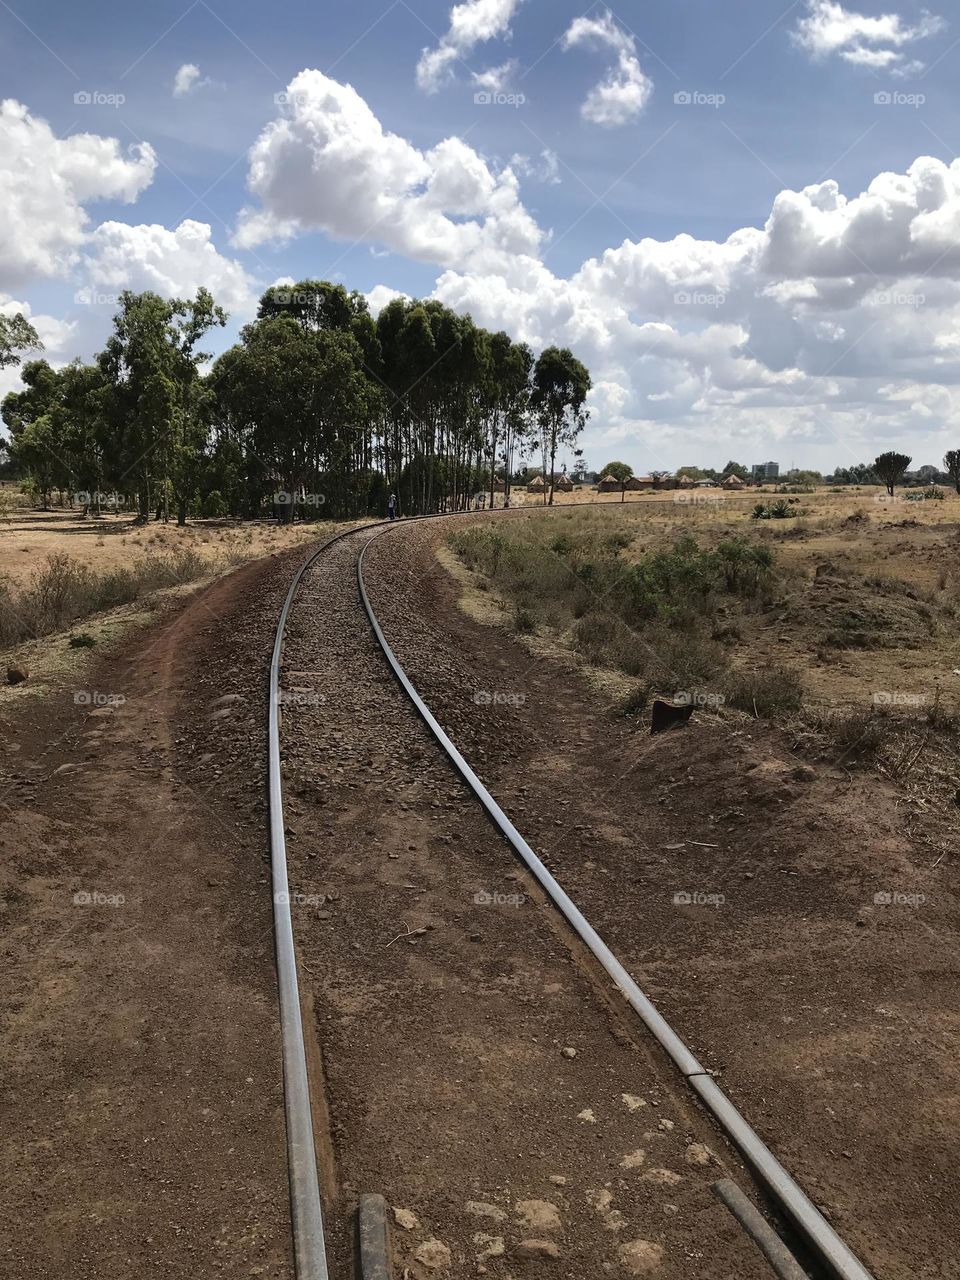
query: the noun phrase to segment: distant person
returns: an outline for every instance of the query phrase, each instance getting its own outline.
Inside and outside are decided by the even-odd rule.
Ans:
[[[391,521],[397,518],[397,498],[395,494],[390,494],[388,502],[388,516]]]

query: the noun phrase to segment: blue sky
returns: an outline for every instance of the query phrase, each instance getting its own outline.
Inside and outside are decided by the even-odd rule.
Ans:
[[[925,463],[952,446],[958,372],[960,169],[952,167],[960,134],[960,100],[955,92],[960,33],[946,7],[801,0],[789,7],[749,0],[725,8],[710,0],[586,6],[561,0],[462,0],[358,0],[355,4],[163,2],[149,6],[17,0],[0,8],[4,108],[0,144],[0,305],[29,308],[55,362],[93,353],[109,326],[112,298],[123,286],[185,292],[206,283],[233,313],[225,342],[252,313],[257,291],[280,278],[331,277],[368,294],[375,307],[392,291],[435,296],[532,342],[572,345],[596,380],[585,450],[593,466],[617,455],[641,468],[768,458],[831,469],[897,444]]]

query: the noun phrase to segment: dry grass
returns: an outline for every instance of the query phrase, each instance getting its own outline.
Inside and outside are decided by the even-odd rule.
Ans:
[[[234,563],[285,550],[317,536],[318,525],[301,524],[288,528],[264,521],[236,524],[214,521],[193,521],[181,530],[174,524],[137,526],[130,515],[107,515],[100,519],[81,520],[78,512],[54,510],[46,513],[19,507],[0,520],[0,577],[17,586],[25,585],[50,555],[65,553],[74,561],[100,574],[127,566],[137,557],[148,553],[177,554],[187,548],[212,563]]]
[[[492,586],[505,603],[514,632],[527,637],[539,631],[558,638],[589,667],[617,671],[637,682],[627,698],[644,700],[649,694],[698,696],[711,706],[728,700],[751,710],[797,707],[801,696],[799,679],[784,668],[753,677],[733,670],[732,647],[739,632],[737,618],[770,607],[777,584],[771,550],[745,538],[720,538],[711,547],[685,535],[652,549],[637,548],[638,529],[631,516],[580,509],[554,512],[545,518],[535,514],[499,526],[483,525],[455,531],[448,540],[467,568],[478,571],[477,581]]]
[[[472,579],[510,603],[521,588],[520,607],[536,620],[533,641],[580,664],[613,705],[628,703],[635,714],[655,692],[666,696],[689,689],[719,695],[703,708],[735,723],[743,714],[776,720],[790,732],[797,751],[849,768],[873,769],[905,791],[919,827],[932,808],[952,812],[960,778],[960,570],[955,568],[960,541],[960,498],[950,490],[942,502],[875,501],[876,491],[819,490],[802,498],[809,515],[790,521],[751,521],[756,494],[729,496],[721,503],[674,502],[670,495],[634,495],[621,505],[616,495],[588,508],[528,514],[510,523],[510,538],[548,544],[554,564],[532,559],[515,574],[495,574],[478,559]],[[671,620],[626,618],[618,607],[597,611],[585,602],[582,584],[570,579],[568,545],[586,537],[627,565],[642,565],[690,535],[702,550],[715,550],[732,537],[770,549],[773,563],[769,579],[756,594],[712,595],[704,609],[680,608]],[[500,617],[514,621],[513,604]]]

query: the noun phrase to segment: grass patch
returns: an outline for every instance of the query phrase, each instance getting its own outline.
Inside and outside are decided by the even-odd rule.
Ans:
[[[191,548],[181,548],[174,551],[137,557],[131,566],[98,573],[61,552],[50,555],[34,573],[26,586],[16,590],[7,581],[0,581],[0,648],[9,648],[28,640],[58,632],[96,614],[134,601],[154,591],[194,581],[214,571],[214,563]]]
[[[480,525],[454,531],[448,541],[465,566],[476,572],[513,606],[514,630],[525,634],[543,627],[561,638],[590,666],[615,670],[639,681],[638,702],[622,708],[624,714],[637,714],[655,690],[665,697],[692,691],[721,693],[736,706],[760,715],[799,708],[803,689],[797,676],[782,668],[754,677],[729,673],[729,641],[739,633],[736,616],[770,608],[777,584],[773,551],[768,545],[729,537],[708,548],[689,535],[651,551],[636,545],[642,526],[615,529],[585,514],[568,513],[550,521],[534,517],[505,526]]]
[[[780,665],[756,671],[736,671],[729,674],[724,686],[724,692],[727,703],[736,708],[764,718],[772,718],[778,714],[798,711],[803,704],[804,688],[801,676],[796,670]]]

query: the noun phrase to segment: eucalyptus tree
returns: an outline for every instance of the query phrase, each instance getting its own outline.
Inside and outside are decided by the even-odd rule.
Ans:
[[[152,292],[123,292],[113,331],[97,361],[111,388],[103,408],[110,418],[122,461],[120,480],[136,488],[141,520],[147,520],[155,502],[158,517],[168,518],[171,496],[176,500],[179,520],[185,519],[193,456],[204,447],[206,431],[197,384],[200,364],[210,357],[197,346],[211,328],[225,324],[226,314],[203,287],[193,300],[165,299]]]
[[[543,502],[553,503],[553,478],[558,445],[574,445],[589,416],[584,404],[592,384],[588,369],[566,348],[548,347],[541,354],[534,369],[531,404],[539,422],[541,450],[547,484]]]
[[[20,311],[10,316],[0,315],[0,369],[20,363],[21,353],[30,350],[43,351],[43,345],[35,329]]]

